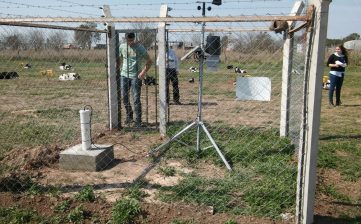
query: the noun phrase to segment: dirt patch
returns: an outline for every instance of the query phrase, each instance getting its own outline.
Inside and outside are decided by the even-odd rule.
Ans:
[[[19,149],[15,149],[11,151],[5,157],[3,161],[9,166],[18,168],[20,170],[31,170],[44,167],[45,166],[49,166],[53,164],[58,162],[59,158],[59,154],[63,149],[57,146],[42,146],[44,147],[39,147],[28,149],[30,148]]]
[[[148,215],[145,219],[151,223],[171,223],[176,220],[185,222],[185,221],[202,224],[217,224],[224,223],[230,220],[236,221],[238,223],[268,224],[285,223],[291,223],[293,222],[274,221],[276,220],[258,218],[252,217],[245,217],[226,214],[213,214],[213,209],[209,207],[200,206],[192,205],[174,204],[170,205],[164,204],[144,204],[143,207]],[[139,222],[142,223],[142,220]]]
[[[361,215],[360,204],[341,202],[336,199],[331,198],[331,196],[325,194],[317,190],[315,210],[315,214],[319,216],[324,216],[341,217],[346,215],[350,217],[356,217]],[[361,196],[361,180],[353,182],[344,180],[341,174],[335,170],[331,169],[320,169],[318,173],[319,181],[324,186],[334,186],[339,193],[348,197],[353,201],[358,201]],[[327,223],[325,219],[319,218],[320,223]],[[336,223],[349,223],[341,220],[339,222],[333,221]]]
[[[5,207],[17,206],[21,208],[30,208],[35,210],[45,217],[58,215],[54,209],[56,205],[68,198],[72,202],[70,210],[81,204],[74,200],[73,195],[86,185],[91,185],[99,199],[94,203],[84,203],[84,208],[89,216],[98,217],[102,224],[110,219],[112,206],[114,202],[124,197],[124,191],[135,180],[141,176],[151,163],[147,155],[150,148],[154,145],[161,143],[165,139],[160,139],[158,134],[146,136],[147,141],[142,140],[141,136],[130,133],[109,132],[99,134],[95,140],[99,144],[113,143],[116,163],[108,169],[98,172],[67,171],[59,169],[58,162],[59,154],[62,149],[56,146],[40,147],[14,151],[9,154],[4,161],[13,166],[17,165],[18,171],[10,174],[0,180],[2,185],[18,182],[18,187],[28,188],[24,184],[32,181],[47,186],[56,186],[68,192],[59,197],[40,195],[32,196],[21,193],[10,193],[6,190],[0,193],[0,206]],[[288,221],[277,221],[265,218],[238,216],[222,213],[215,213],[212,207],[197,205],[177,203],[168,204],[158,200],[156,196],[157,190],[150,188],[143,189],[147,194],[142,203],[142,214],[135,223],[170,223],[174,221],[193,221],[197,223],[224,223],[228,220],[233,220],[239,223],[253,223],[257,224],[276,223],[292,223],[292,215],[287,216]],[[145,177],[149,185],[173,186],[179,183],[183,178],[181,174],[193,172],[193,168],[187,165],[185,161],[168,159],[165,161],[161,161],[146,173]],[[209,162],[202,162],[197,165],[197,170],[203,177],[223,177],[226,170],[216,166]],[[165,177],[159,170],[160,166],[174,168],[176,172],[174,176]],[[84,223],[92,223],[90,218]],[[128,142],[127,146],[121,143]]]
[[[95,203],[86,203],[84,207],[88,215],[98,217],[104,223],[111,218],[111,210],[113,203],[122,198],[125,190],[135,180],[141,176],[150,164],[150,158],[147,156],[150,148],[164,141],[158,134],[148,134],[145,142],[141,134],[115,132],[105,132],[97,135],[94,140],[99,144],[114,144],[115,159],[116,163],[108,169],[100,172],[86,172],[61,170],[58,166],[59,153],[64,149],[57,146],[48,146],[15,150],[9,153],[4,160],[10,166],[19,168],[0,180],[2,186],[9,184],[18,184],[19,188],[24,187],[23,183],[29,178],[35,182],[44,185],[59,186],[68,192],[59,197],[42,196],[31,196],[20,194],[13,194],[6,192],[0,192],[0,205],[4,207],[15,206],[22,208],[33,208],[45,216],[50,217],[58,214],[54,210],[55,205],[63,201],[66,197],[70,198],[84,186],[89,185],[94,186],[96,194],[102,198]],[[168,204],[157,200],[157,190],[150,188],[143,189],[147,194],[142,203],[142,214],[136,223],[170,223],[175,220],[182,221],[193,221],[197,223],[224,223],[228,220],[233,220],[239,223],[294,223],[294,217],[290,214],[284,214],[285,221],[252,217],[238,216],[222,213],[214,213],[213,207],[176,203]],[[184,178],[180,174],[193,172],[193,168],[184,161],[167,159],[166,161],[161,161],[147,172],[145,176],[149,185],[175,186]],[[338,217],[347,214],[351,217],[359,213],[359,205],[340,203],[323,194],[318,193],[315,210],[319,223],[327,223],[327,219],[319,216]],[[336,186],[338,192],[350,196],[352,200],[357,200],[361,191],[361,181],[351,182],[343,180],[341,174],[333,170],[319,170],[320,181]],[[204,177],[210,177],[214,176],[223,177],[226,170],[205,161],[197,164],[197,172]],[[158,170],[161,166],[172,167],[176,172],[175,176],[166,177]],[[80,204],[73,200],[70,208],[74,208]],[[88,219],[86,223],[92,223]]]
[[[36,211],[40,216],[45,217],[51,217],[64,215],[64,212],[56,212],[56,206],[65,201],[65,200],[69,200],[70,203],[67,211],[70,211],[77,207],[81,205],[85,213],[86,223],[93,223],[91,221],[92,217],[97,217],[100,223],[106,223],[111,216],[111,211],[112,205],[100,199],[99,199],[94,202],[81,202],[74,200],[70,198],[62,197],[55,197],[43,195],[30,196],[21,194],[13,194],[5,192],[0,192],[0,207],[4,207],[7,208],[12,207],[16,207],[20,209],[24,209]]]
[[[181,221],[193,221],[194,223],[205,224],[215,224],[224,223],[229,220],[233,220],[239,223],[267,224],[286,223],[293,223],[289,221],[277,221],[269,219],[221,214],[222,213],[213,214],[213,209],[209,207],[195,205],[173,204],[171,205],[163,203],[151,203],[143,202],[141,214],[134,223],[171,223],[176,220]],[[111,218],[112,204],[105,201],[99,198],[94,202],[79,202],[67,197],[53,197],[41,195],[33,196],[29,196],[0,192],[0,207],[14,207],[31,209],[37,211],[44,217],[52,217],[57,215],[61,215],[61,213],[55,211],[55,207],[60,203],[66,200],[70,201],[69,211],[75,208],[81,204],[85,213],[85,219],[84,223],[93,223],[94,218],[90,217],[96,217],[100,223],[106,223]]]

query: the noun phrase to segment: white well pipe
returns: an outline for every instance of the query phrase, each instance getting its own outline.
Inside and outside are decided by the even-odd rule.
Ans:
[[[84,150],[88,150],[91,148],[91,144],[90,127],[91,127],[90,120],[91,111],[89,110],[79,110],[80,116],[81,131],[82,143],[82,149]]]

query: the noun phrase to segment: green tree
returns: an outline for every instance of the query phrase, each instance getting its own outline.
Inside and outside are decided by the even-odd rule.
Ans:
[[[341,39],[326,39],[326,46],[330,47],[334,46],[339,45],[343,42],[342,41]]]
[[[326,46],[331,47],[339,45],[344,43],[345,42],[352,40],[356,40],[360,39],[360,35],[357,33],[353,33],[341,39],[326,39]]]
[[[38,30],[34,30],[30,32],[29,33],[27,39],[28,44],[29,48],[34,49],[36,51],[41,50],[44,46],[44,42],[45,42],[43,34]]]
[[[23,44],[21,38],[18,34],[12,34],[14,35],[10,35],[6,37],[5,36],[4,45],[7,47],[5,48],[9,48],[13,50],[17,50],[20,49]]]
[[[342,39],[343,43],[344,42],[352,40],[356,40],[360,39],[360,35],[357,33],[353,33],[349,35]]]
[[[55,32],[50,35],[49,36],[47,39],[47,48],[53,49],[57,49],[57,50],[61,49],[66,42],[67,40],[66,34],[62,31],[57,31],[59,32]]]
[[[273,52],[280,48],[280,42],[278,42],[274,39],[272,37],[269,33],[265,32],[261,32],[257,33],[246,33],[241,35],[236,39],[234,41],[234,48],[239,50],[240,51],[249,52],[266,51]]]
[[[135,29],[137,29],[141,30],[141,31],[137,33],[137,40],[147,49],[148,49],[155,43],[156,39],[156,33],[148,29],[151,29],[149,24],[143,23],[137,23],[133,25]]]
[[[86,49],[90,49],[92,44],[93,43],[97,43],[100,39],[100,33],[88,31],[81,31],[77,30],[74,34],[74,38],[76,42],[81,48]],[[93,23],[86,23],[80,25],[79,28],[88,29],[95,29],[97,26],[97,24]]]

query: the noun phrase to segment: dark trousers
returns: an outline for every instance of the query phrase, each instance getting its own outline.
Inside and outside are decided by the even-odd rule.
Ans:
[[[339,77],[335,75],[330,74],[329,77],[330,81],[329,94],[329,102],[333,104],[333,95],[335,90],[336,96],[336,105],[340,105],[341,101],[340,99],[341,95],[341,90],[343,83],[344,77]]]
[[[167,101],[169,104],[169,86],[170,82],[172,82],[173,90],[173,101],[175,102],[179,102],[180,98],[179,88],[178,84],[179,86],[178,80],[177,73],[176,69],[174,69],[168,68],[166,71],[166,91]]]
[[[133,78],[129,78],[127,77],[121,76],[121,93],[126,111],[127,118],[126,118],[128,123],[129,122],[133,120],[133,111],[131,106],[129,96],[131,91],[132,93],[132,98],[133,96],[135,115],[136,117],[135,122],[140,123],[142,120],[142,115],[141,100],[140,98],[141,94],[142,80],[138,79],[137,77]]]

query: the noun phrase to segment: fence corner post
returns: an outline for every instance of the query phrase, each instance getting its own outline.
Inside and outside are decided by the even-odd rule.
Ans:
[[[298,218],[297,223],[310,224],[314,222],[314,213],[317,173],[316,171],[317,167],[318,141],[319,135],[322,89],[322,79],[325,63],[324,63],[327,32],[329,5],[332,0],[312,0],[309,2],[315,6],[315,12],[313,29],[312,36],[312,48],[310,54],[309,82],[307,91],[308,95],[306,104],[306,122],[304,155],[298,155],[300,156],[304,156],[304,162],[303,166],[304,174],[302,178],[303,196],[300,200],[301,205],[299,213],[300,217]]]
[[[157,41],[158,39],[158,58],[159,80],[159,118],[160,124],[159,122],[160,135],[164,137],[166,134],[167,117],[168,105],[166,99],[166,66],[165,61],[166,53],[165,44],[166,31],[165,33],[166,28],[166,24],[165,22],[161,22],[158,26]],[[168,11],[168,6],[166,5],[161,5],[160,12],[160,17],[167,17]]]
[[[292,36],[288,35],[288,36],[284,43],[283,48],[283,57],[282,80],[282,90],[281,101],[280,122],[280,137],[284,137],[288,136],[289,132],[290,106],[290,102],[292,75],[293,51],[294,43],[293,34]],[[290,14],[291,16],[300,15],[304,7],[304,3],[301,1],[297,1],[293,7]],[[293,27],[295,23],[294,21],[288,21],[289,27]]]
[[[118,109],[118,94],[118,84],[116,68],[116,50],[115,52],[116,44],[116,37],[115,26],[111,23],[106,23],[107,31],[107,36],[106,34],[107,42],[107,68],[108,78],[107,82],[108,86],[108,107],[109,125],[109,129],[112,130],[119,128]],[[111,17],[110,9],[108,5],[103,5],[103,13],[105,17]]]

